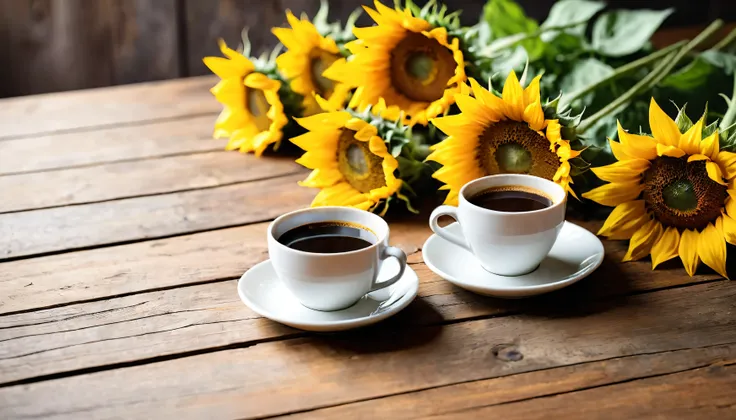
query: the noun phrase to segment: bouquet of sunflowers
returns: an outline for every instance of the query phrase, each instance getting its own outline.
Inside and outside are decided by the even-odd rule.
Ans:
[[[599,235],[631,241],[625,260],[636,260],[651,254],[653,267],[678,255],[691,276],[701,261],[725,276],[726,242],[736,244],[736,101],[733,92],[736,61],[732,46],[736,31],[714,42],[712,38],[723,24],[717,20],[693,39],[655,50],[649,39],[673,10],[606,10],[603,2],[583,0],[560,0],[541,24],[527,17],[514,0],[489,0],[478,25],[462,26],[459,13],[431,0],[421,8],[410,1],[390,7],[378,1],[364,8],[374,25],[354,28],[361,10],[354,13],[343,23],[329,23],[327,2],[313,18],[286,13],[289,28],[272,28],[281,44],[269,55],[251,58],[247,35],[236,51],[221,43],[222,57],[205,57],[204,62],[222,80],[211,90],[224,109],[215,123],[214,136],[229,138],[227,149],[258,155],[287,141],[304,151],[296,162],[313,171],[300,185],[318,190],[312,205],[351,206],[385,215],[389,208],[413,211],[420,202],[456,204],[460,187],[475,178],[497,173],[525,173],[553,180],[571,194],[571,206],[587,216],[609,213]],[[686,113],[686,103],[690,109],[702,109],[702,116],[694,124]],[[672,119],[658,103],[677,116]]]

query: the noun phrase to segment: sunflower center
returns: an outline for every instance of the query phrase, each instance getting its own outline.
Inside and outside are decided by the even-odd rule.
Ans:
[[[383,159],[371,152],[368,143],[355,139],[355,132],[351,130],[345,129],[341,133],[338,145],[337,154],[338,168],[349,184],[362,193],[367,193],[374,189],[386,186],[384,173],[382,165]]]
[[[450,50],[440,44],[437,40],[429,38],[419,33],[409,32],[391,51],[390,65],[391,85],[399,93],[413,101],[426,102],[432,102],[443,97],[448,81],[453,77],[457,65]]]
[[[682,212],[690,212],[697,209],[698,201],[692,183],[688,180],[678,179],[663,188],[663,198],[664,204],[672,209],[678,210]]]
[[[246,106],[253,119],[258,130],[262,132],[268,130],[271,122],[267,115],[270,106],[262,90],[250,88],[246,88]]]
[[[426,81],[435,75],[434,72],[435,68],[433,59],[424,52],[417,52],[411,54],[406,61],[405,66],[405,71],[412,77],[422,81]]]
[[[522,173],[534,175],[548,179],[552,179],[560,165],[560,158],[550,150],[550,142],[539,133],[533,130],[525,123],[514,121],[501,121],[486,127],[479,139],[476,154],[477,159],[487,174],[510,173]]]
[[[666,226],[672,226],[683,229],[692,229],[701,230],[720,216],[727,194],[727,188],[713,181],[708,177],[704,161],[696,161],[688,163],[685,159],[666,157],[660,157],[653,161],[651,166],[644,174],[644,182],[645,186],[643,196],[647,206],[654,215],[656,219]]]
[[[520,144],[512,142],[500,145],[495,154],[495,158],[498,166],[502,172],[513,173],[527,173],[532,165],[532,160],[531,153]]]
[[[310,61],[310,74],[316,93],[322,96],[331,96],[334,86],[334,82],[331,80],[323,76],[323,72],[333,64],[339,57],[339,56],[327,52],[320,49],[312,50],[314,55]]]

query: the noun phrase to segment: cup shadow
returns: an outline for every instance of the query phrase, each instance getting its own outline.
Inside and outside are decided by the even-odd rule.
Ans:
[[[441,315],[431,306],[420,299],[415,299],[410,305],[397,315],[380,323],[369,326],[347,331],[330,333],[316,333],[310,334],[310,345],[320,348],[324,347],[344,353],[358,355],[388,353],[423,346],[437,339],[443,331],[440,325],[409,329],[410,318],[420,316],[429,320],[442,320]]]

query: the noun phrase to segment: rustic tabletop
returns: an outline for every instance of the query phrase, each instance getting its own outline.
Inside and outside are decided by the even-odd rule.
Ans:
[[[245,270],[268,257],[265,232],[269,221],[287,211],[307,206],[315,192],[295,185],[306,173],[288,158],[260,159],[222,150],[224,142],[209,139],[219,107],[207,91],[215,79],[208,77],[2,100],[0,110],[0,418],[250,418],[289,415],[299,418],[406,418],[419,417],[580,418],[648,416],[714,418],[736,417],[736,284],[708,272],[689,278],[676,260],[653,272],[648,261],[620,264],[626,244],[606,241],[606,261],[595,274],[568,289],[532,299],[502,300],[478,296],[458,288],[436,276],[423,264],[421,247],[430,232],[425,217],[391,221],[393,244],[403,247],[420,279],[419,297],[399,315],[375,326],[346,333],[320,334],[302,332],[259,317],[238,299],[236,281]],[[593,231],[599,223],[581,223]]]

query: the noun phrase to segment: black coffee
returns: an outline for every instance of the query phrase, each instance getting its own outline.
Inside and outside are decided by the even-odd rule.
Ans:
[[[295,250],[316,253],[336,253],[354,251],[371,246],[376,240],[375,235],[369,230],[359,225],[345,222],[330,221],[303,225],[287,231],[278,238],[279,242]]]
[[[492,210],[504,212],[525,212],[544,209],[552,205],[552,200],[543,195],[533,192],[533,190],[523,187],[508,186],[500,188],[491,188],[480,192],[469,199],[469,202],[477,206]]]

